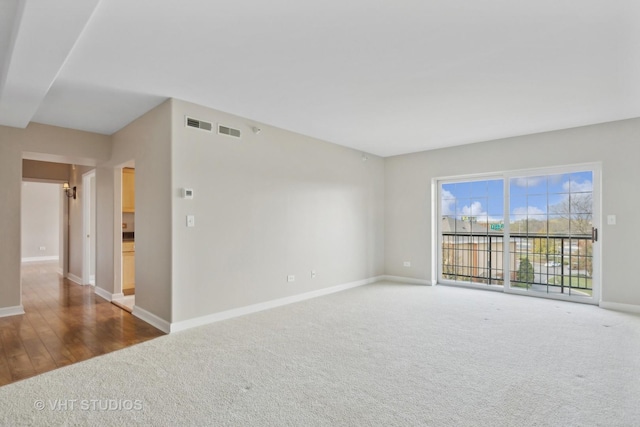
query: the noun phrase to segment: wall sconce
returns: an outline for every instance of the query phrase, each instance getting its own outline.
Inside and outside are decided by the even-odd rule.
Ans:
[[[69,184],[65,182],[63,185],[63,189],[65,192],[68,198],[71,198],[76,199],[77,191],[77,187],[75,186],[72,188],[70,188]]]

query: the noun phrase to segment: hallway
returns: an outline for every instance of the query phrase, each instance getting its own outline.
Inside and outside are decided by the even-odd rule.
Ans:
[[[96,295],[92,286],[80,286],[61,278],[57,272],[57,261],[22,264],[22,292],[25,315],[0,318],[0,386],[120,349],[155,338],[165,334],[150,325]]]

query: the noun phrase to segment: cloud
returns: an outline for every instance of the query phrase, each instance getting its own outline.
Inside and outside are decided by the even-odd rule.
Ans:
[[[476,217],[479,222],[500,223],[504,221],[504,218],[500,217],[493,217],[489,216],[487,212],[483,207],[481,202],[475,201],[469,206],[463,206],[458,213],[458,217],[471,216]]]
[[[515,208],[512,211],[512,215],[544,215],[545,213],[544,211],[539,208],[535,206],[529,206],[525,207],[521,207]]]
[[[589,180],[585,180],[584,182],[580,183],[576,181],[567,181],[563,183],[563,189],[568,192],[574,193],[581,192],[593,192],[593,183]]]
[[[460,207],[456,210],[456,206],[457,198],[449,191],[442,188],[441,197],[441,214],[444,216],[457,216],[459,219],[464,216],[472,216],[477,217],[479,221],[487,220],[490,222],[502,222],[504,218],[498,217],[499,218],[489,217],[487,212],[483,207],[481,201],[473,201],[471,205],[467,205]]]
[[[465,206],[461,209],[460,214],[468,216],[485,216],[489,215],[485,212],[483,212],[482,203],[478,201],[476,201],[471,204],[471,206]]]
[[[518,177],[520,178],[515,178],[511,180],[511,184],[512,183],[519,187],[523,187],[525,188],[530,187],[534,187],[542,183],[543,179],[544,178],[538,177]]]
[[[450,192],[448,190],[442,189],[441,207],[441,211],[442,215],[455,215],[455,207],[456,199],[454,195]]]

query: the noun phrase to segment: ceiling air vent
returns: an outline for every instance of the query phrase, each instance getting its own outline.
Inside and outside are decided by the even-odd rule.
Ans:
[[[186,117],[186,126],[189,127],[198,129],[210,132],[212,131],[212,124],[208,122],[206,122],[189,117]]]
[[[218,124],[218,133],[221,134],[230,136],[238,138],[240,138],[241,134],[240,130],[231,128],[223,125]]]

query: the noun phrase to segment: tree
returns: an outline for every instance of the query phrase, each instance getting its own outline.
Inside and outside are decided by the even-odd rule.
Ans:
[[[520,265],[517,274],[517,281],[527,283],[532,283],[534,280],[534,270],[533,266],[527,257],[520,258]]]
[[[550,206],[550,212],[559,216],[564,224],[568,225],[567,231],[572,235],[590,235],[592,230],[592,220],[593,200],[591,191],[582,193],[572,193],[560,202],[554,205]]]
[[[552,255],[557,253],[555,245],[553,242],[549,242],[548,238],[544,237],[542,238],[538,238],[534,239],[534,248],[533,252],[536,254],[545,255]]]

